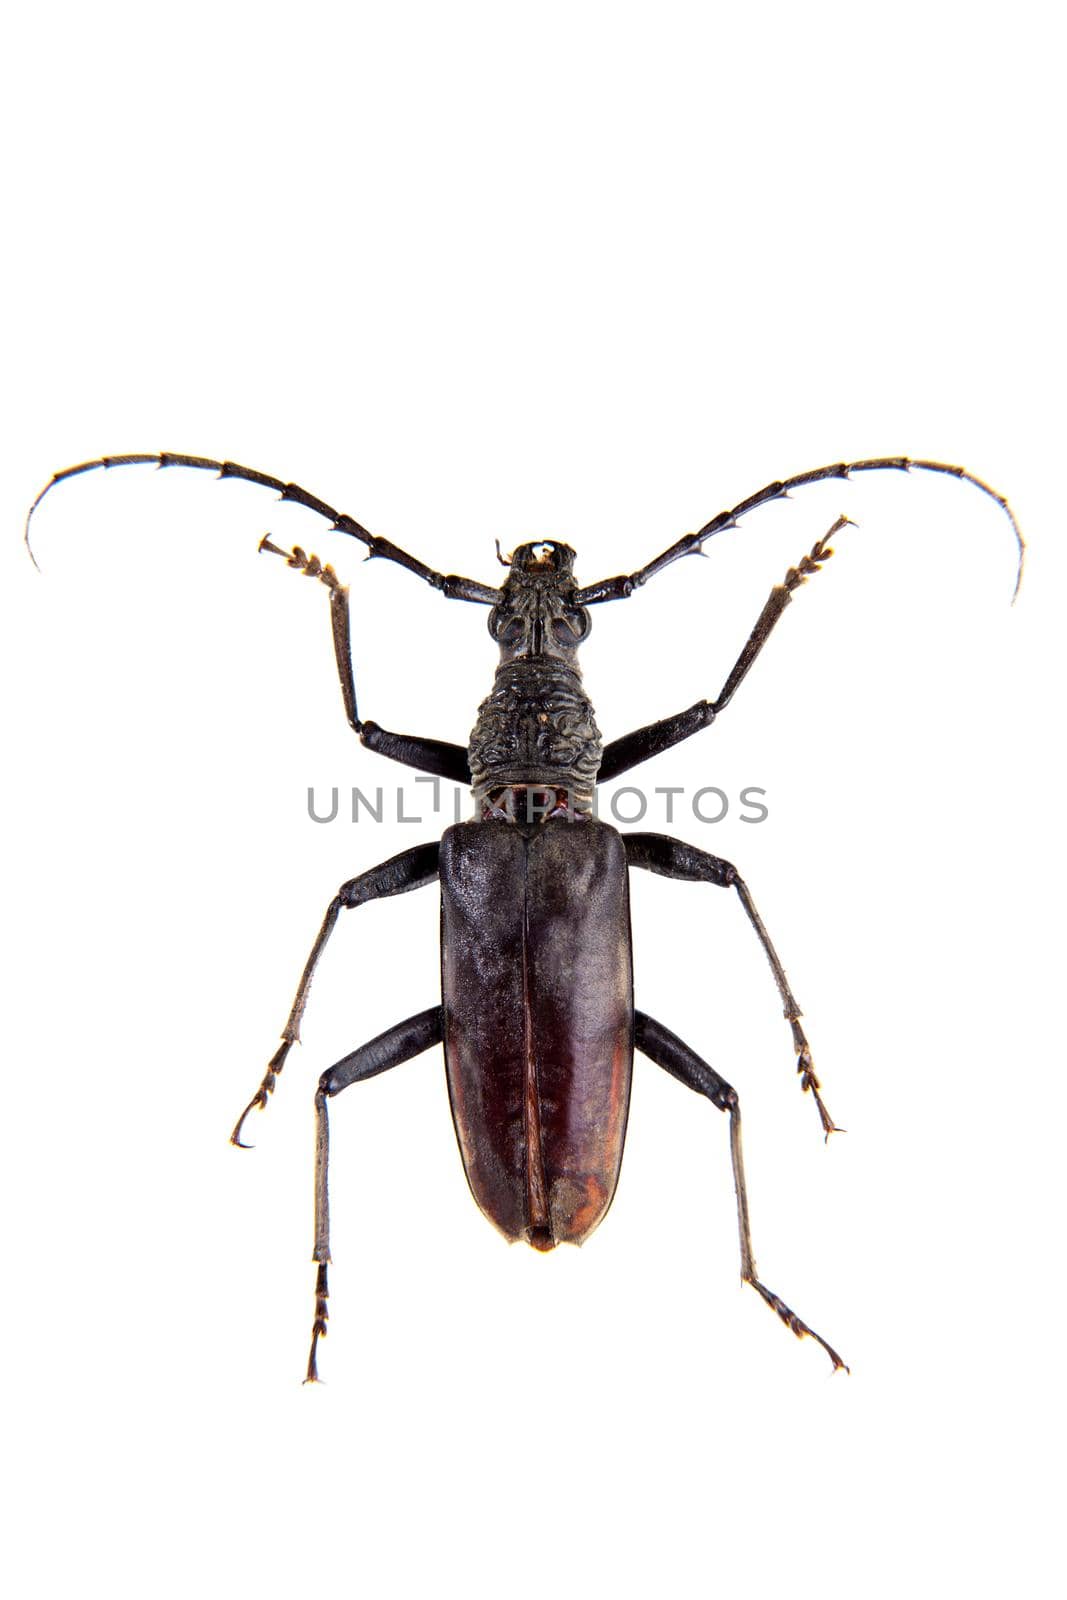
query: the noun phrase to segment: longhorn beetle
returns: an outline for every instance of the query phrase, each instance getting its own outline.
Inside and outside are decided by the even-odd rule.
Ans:
[[[581,586],[574,574],[575,551],[556,541],[520,544],[502,563],[509,570],[500,588],[435,570],[298,486],[230,462],[167,453],[100,458],[57,472],[32,504],[25,527],[55,484],[93,469],[144,464],[205,470],[272,489],[453,599],[489,607],[488,630],[501,649],[493,688],[481,705],[467,748],[420,736],[393,733],[359,716],[351,656],[348,593],[331,566],[297,547],[288,553],[265,536],[260,547],[327,588],[336,661],[347,720],[366,748],[413,768],[472,786],[476,817],[347,881],[330,903],[302,975],[277,1051],[230,1138],[239,1147],[247,1115],[267,1103],[299,1031],[316,965],[342,911],[439,881],[442,901],[442,1000],[364,1044],[322,1074],[316,1093],[315,1231],[316,1299],[306,1380],[317,1380],[317,1343],[328,1331],[328,1100],[344,1090],[443,1043],[452,1113],[466,1175],[478,1206],[509,1240],[524,1239],[538,1251],[585,1241],[609,1208],[619,1177],[635,1048],[728,1114],[743,1277],[798,1337],[812,1336],[839,1369],[842,1357],[757,1276],[750,1234],[737,1092],[688,1045],[633,1004],[628,868],[734,889],[768,959],[792,1035],[801,1088],[812,1096],[826,1139],[836,1128],[822,1098],[798,1004],[748,888],[734,865],[693,846],[652,832],[622,835],[593,816],[593,789],[709,726],[729,704],[797,589],[834,554],[829,540],[851,522],[842,515],[773,589],[719,695],[603,745],[576,656],[590,629],[589,607],[630,597],[655,575],[755,509],[805,485],[867,471],[922,469],[966,481],[994,499],[1012,523],[1022,571],[1023,539],[1007,500],[968,470],[938,462],[886,457],[822,467],[770,484],[677,541],[637,571]]]

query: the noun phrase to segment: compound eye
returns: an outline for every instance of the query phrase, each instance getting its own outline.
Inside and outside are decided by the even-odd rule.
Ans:
[[[573,647],[584,641],[590,630],[591,620],[587,611],[580,608],[566,608],[561,617],[553,619],[552,626],[553,634],[557,642],[563,647]]]
[[[514,648],[522,642],[525,632],[525,622],[522,617],[505,611],[495,606],[490,613],[488,621],[490,635],[505,648]]]

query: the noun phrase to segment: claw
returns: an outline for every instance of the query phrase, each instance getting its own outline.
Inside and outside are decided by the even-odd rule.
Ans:
[[[805,1090],[810,1088],[817,1105],[824,1132],[824,1142],[828,1143],[831,1133],[844,1133],[848,1131],[834,1123],[820,1094],[816,1082],[813,1080],[802,1085]]]
[[[238,1120],[230,1137],[230,1143],[239,1148],[255,1148],[243,1141],[240,1137],[245,1120],[254,1109],[265,1109],[270,1095],[276,1086],[277,1074],[281,1072],[292,1044],[299,1041],[292,1038],[284,1038],[270,1061],[265,1075],[256,1093],[245,1108]]]
[[[266,1092],[261,1088],[245,1108],[241,1114],[230,1136],[230,1143],[237,1148],[251,1149],[255,1147],[241,1139],[241,1134],[245,1120],[253,1110],[265,1108],[267,1101]]]
[[[833,1132],[847,1131],[835,1124],[820,1094],[820,1083],[815,1073],[810,1049],[799,1023],[798,1017],[791,1017],[794,1039],[794,1045],[797,1050],[797,1071],[801,1078],[802,1092],[811,1092],[817,1106],[826,1143]]]
[[[802,1092],[811,1092],[817,1106],[824,1133],[825,1141],[828,1142],[831,1133],[847,1131],[834,1122],[819,1091],[820,1086],[811,1065],[810,1053],[804,1052],[798,1057],[797,1071],[802,1075]]]

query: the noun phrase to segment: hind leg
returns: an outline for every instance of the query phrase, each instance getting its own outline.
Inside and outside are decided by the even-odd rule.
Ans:
[[[354,1083],[365,1081],[422,1053],[441,1041],[443,1036],[443,1010],[438,1005],[404,1021],[360,1047],[325,1072],[321,1077],[315,1099],[316,1116],[315,1239],[313,1259],[317,1264],[316,1303],[306,1380],[313,1383],[318,1379],[316,1359],[318,1340],[326,1335],[328,1316],[328,1291],[327,1270],[330,1259],[328,1185],[329,1128],[326,1104],[328,1099]]]
[[[743,1167],[739,1103],[736,1091],[687,1045],[662,1025],[640,1011],[635,1016],[635,1046],[651,1060],[730,1115],[731,1156],[737,1203],[742,1279],[753,1287],[797,1337],[811,1336],[827,1352],[835,1370],[848,1367],[835,1350],[817,1333],[799,1318],[779,1296],[762,1283],[757,1274],[751,1238],[747,1194]]]

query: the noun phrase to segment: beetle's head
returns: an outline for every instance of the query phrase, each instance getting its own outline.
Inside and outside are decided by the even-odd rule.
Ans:
[[[569,579],[573,582],[573,570],[575,551],[568,545],[552,541],[542,541],[518,545],[509,557],[500,556],[510,569],[509,582],[530,577],[549,580],[556,582]]]
[[[568,545],[550,540],[520,544],[509,557],[499,556],[510,571],[501,591],[502,599],[489,616],[489,630],[500,645],[502,661],[538,657],[553,657],[573,661],[574,652],[590,631],[589,612],[575,604],[574,550]]]

